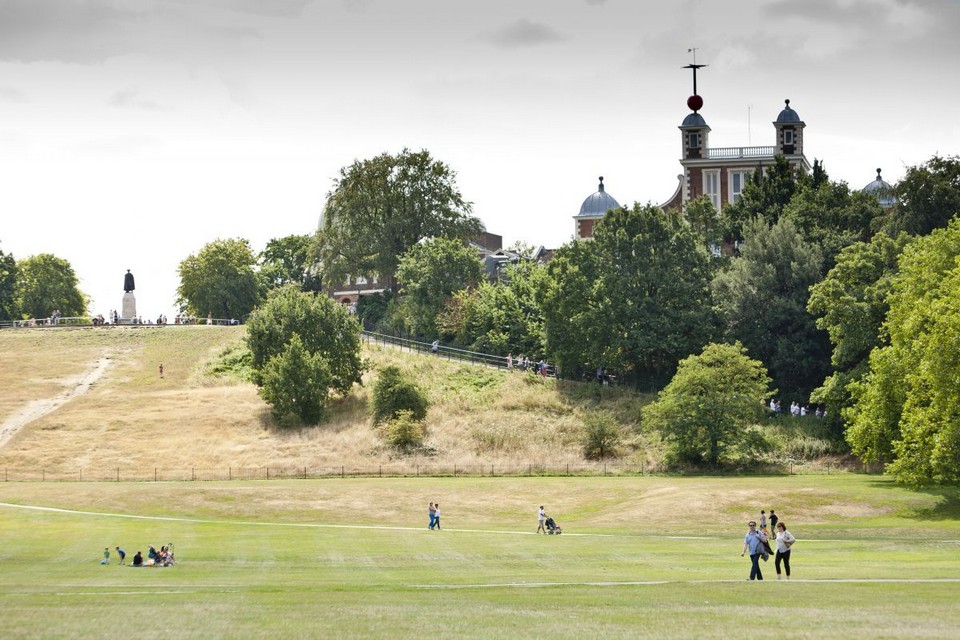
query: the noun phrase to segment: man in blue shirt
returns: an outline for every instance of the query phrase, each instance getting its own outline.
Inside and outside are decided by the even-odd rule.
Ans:
[[[755,521],[748,522],[749,530],[745,536],[743,549],[741,553],[741,558],[748,550],[751,558],[751,570],[749,580],[764,580],[759,565],[759,560],[765,548],[766,537],[762,532],[757,530]]]

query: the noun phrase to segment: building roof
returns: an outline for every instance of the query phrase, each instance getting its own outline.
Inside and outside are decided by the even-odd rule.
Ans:
[[[704,119],[700,114],[696,112],[692,112],[684,118],[681,127],[706,127],[707,125]]]
[[[589,196],[584,200],[578,216],[603,217],[610,209],[619,208],[620,204],[613,197],[606,193],[602,175],[599,179],[599,184],[598,191]]]
[[[786,124],[803,123],[797,112],[790,107],[790,99],[785,99],[785,107],[778,116],[774,124]]]
[[[888,208],[894,207],[895,199],[893,195],[893,187],[881,178],[881,169],[877,168],[877,175],[876,179],[865,186],[862,191],[876,197],[881,207]]]

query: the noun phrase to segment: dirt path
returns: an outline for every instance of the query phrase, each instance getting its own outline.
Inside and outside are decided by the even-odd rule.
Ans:
[[[65,380],[67,387],[63,392],[52,398],[31,401],[20,410],[9,417],[0,425],[0,448],[4,445],[22,428],[31,422],[57,409],[71,400],[86,393],[105,372],[111,361],[109,356],[103,355],[85,372]]]

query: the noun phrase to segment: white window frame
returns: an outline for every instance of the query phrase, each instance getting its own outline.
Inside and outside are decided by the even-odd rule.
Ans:
[[[784,145],[794,145],[795,143],[794,131],[791,129],[785,129],[783,133],[784,137]]]
[[[699,132],[688,132],[688,141],[687,148],[692,149],[697,149],[700,145]]]
[[[731,204],[736,202],[739,198],[744,188],[748,182],[753,172],[749,170],[730,170],[728,173],[728,200]],[[739,189],[736,189],[735,181],[738,176],[740,183]]]
[[[721,208],[721,194],[720,169],[704,169],[702,173],[703,187],[703,194],[709,197],[715,209],[719,212]],[[715,192],[711,192],[709,186],[715,187]]]

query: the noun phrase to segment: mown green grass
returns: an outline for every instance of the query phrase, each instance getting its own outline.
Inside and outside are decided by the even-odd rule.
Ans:
[[[848,475],[793,478],[602,478],[365,479],[214,483],[0,483],[0,502],[76,510],[60,512],[0,506],[0,638],[44,638],[415,638],[516,638],[730,638],[774,628],[782,638],[953,638],[960,623],[960,506],[957,489],[912,493],[879,478]],[[745,520],[772,503],[799,539],[794,552],[794,581],[748,583],[748,561],[739,556]],[[158,570],[98,565],[103,546],[122,545],[129,554],[170,542],[175,542],[179,565]],[[540,501],[566,530],[560,537],[531,535]],[[427,531],[425,505],[430,499],[442,502],[444,532]],[[774,578],[773,561],[762,566],[768,578]]]

